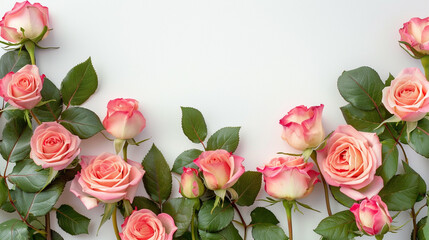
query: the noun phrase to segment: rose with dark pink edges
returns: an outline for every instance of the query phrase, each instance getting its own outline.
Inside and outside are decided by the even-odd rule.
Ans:
[[[429,17],[423,19],[419,18],[411,18],[409,22],[404,23],[403,27],[399,31],[401,37],[401,41],[406,42],[417,51],[423,54],[429,54]]]

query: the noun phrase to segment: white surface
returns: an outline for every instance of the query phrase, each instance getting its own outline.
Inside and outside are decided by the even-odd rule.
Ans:
[[[206,1],[109,1],[40,1],[49,8],[53,30],[41,46],[60,46],[58,50],[38,50],[36,56],[38,65],[43,73],[58,86],[70,68],[91,56],[99,78],[99,88],[84,106],[96,112],[101,119],[105,117],[107,101],[119,97],[136,98],[140,103],[140,108],[147,120],[147,127],[137,139],[152,138],[140,148],[130,147],[130,159],[141,161],[149,149],[152,142],[157,145],[171,165],[176,157],[184,150],[198,146],[190,143],[181,131],[180,122],[181,115],[180,106],[191,106],[199,109],[206,118],[210,135],[223,126],[242,126],[240,144],[236,154],[244,157],[246,170],[252,170],[270,160],[279,151],[293,151],[280,137],[282,129],[277,121],[292,108],[302,104],[307,106],[325,104],[324,125],[327,132],[344,123],[339,107],[346,104],[336,89],[336,81],[341,72],[365,65],[372,67],[385,79],[390,71],[394,76],[405,67],[421,67],[418,61],[411,58],[398,46],[399,28],[412,17],[424,17],[428,16],[427,1],[325,0],[296,0],[239,1],[229,0]],[[323,212],[315,213],[305,210],[305,215],[294,213],[294,230],[296,239],[319,239],[312,230],[326,215],[322,184],[317,184],[314,193],[302,201]],[[115,239],[110,222],[106,223],[95,238],[102,211],[101,206],[88,212],[81,202],[70,193],[68,184],[57,205],[67,203],[91,218],[90,235],[70,236],[59,228],[52,213],[52,228],[61,233],[65,239]],[[82,153],[95,155],[105,151],[113,152],[113,145],[98,135],[82,143]],[[428,181],[428,160],[411,153],[411,165]],[[409,239],[411,227],[410,221],[399,233],[386,235],[385,239],[398,240]],[[279,206],[270,207],[281,221],[281,225],[287,233],[284,209]],[[12,8],[14,1],[0,0],[0,16]],[[394,224],[401,225],[408,221],[407,213],[403,213]],[[1,212],[0,222],[16,215]],[[253,207],[243,209],[247,221]],[[333,203],[334,213],[344,209]],[[172,195],[178,196],[176,184]],[[138,195],[145,195],[142,186]],[[266,196],[262,189],[259,198]],[[0,161],[0,168],[4,168],[4,161]]]

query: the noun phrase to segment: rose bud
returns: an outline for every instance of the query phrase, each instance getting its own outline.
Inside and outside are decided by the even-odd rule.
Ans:
[[[317,160],[319,164],[320,170],[326,181],[330,185],[340,187],[340,191],[355,200],[369,198],[377,194],[383,188],[383,180],[380,176],[375,176],[376,170],[382,163],[382,146],[376,133],[360,132],[349,125],[341,125],[335,130],[327,141],[325,147],[321,150],[317,151]]]
[[[176,232],[177,228],[172,217],[168,214],[164,213],[157,215],[151,211],[147,209],[142,209],[137,211],[133,211],[131,215],[127,217],[122,225],[122,232],[118,235],[120,235],[121,240],[173,240],[173,234]]]
[[[273,158],[269,163],[262,167],[256,169],[264,175],[265,190],[270,196],[281,199],[292,200],[302,198],[311,193],[315,184],[319,181],[317,177],[320,174],[312,169],[314,163],[306,163],[302,157],[288,156],[283,157]]]
[[[407,68],[402,70],[395,79],[391,81],[391,85],[383,89],[383,95],[382,102],[388,111],[404,121],[416,122],[425,117],[425,116],[429,111],[429,83],[421,71],[417,68]]]
[[[26,65],[17,72],[16,73],[10,72],[4,77],[0,80],[0,95],[6,101],[13,106],[21,110],[26,109],[31,109],[35,107],[40,101],[42,99],[41,92],[43,85],[44,75],[40,76],[38,67],[34,65]]]
[[[423,19],[417,18],[413,18],[408,22],[404,23],[403,27],[399,31],[401,37],[401,41],[409,44],[416,51],[422,54],[429,54],[429,26],[429,17]],[[411,50],[409,46],[406,47]]]
[[[82,156],[80,165],[82,166],[81,172],[77,174],[71,184],[70,191],[74,193],[83,203],[88,210],[97,206],[99,201],[106,203],[114,203],[124,199],[128,200],[132,203],[138,187],[138,185],[142,179],[144,172],[142,165],[136,162],[129,160],[126,163],[120,156],[110,153],[104,153],[98,156]]]
[[[357,227],[358,225],[359,230],[364,232],[369,235],[376,235],[383,234],[389,230],[392,219],[389,214],[388,209],[385,203],[381,199],[377,194],[370,199],[365,199],[359,204],[355,202],[349,210],[354,214]]]
[[[20,3],[16,3],[12,10],[8,12],[7,11],[0,22],[0,34],[2,38],[13,43],[18,43],[25,39],[29,39],[35,41],[43,39],[47,36],[49,31],[46,31],[44,35],[40,36],[45,30],[45,27],[49,29],[49,21],[48,8],[43,6],[38,3],[32,4],[27,1]]]
[[[60,124],[55,122],[45,122],[38,126],[34,132],[30,142],[31,148],[30,156],[37,165],[41,165],[43,169],[51,167],[55,170],[59,171],[67,167],[77,156],[80,152],[79,145],[81,141],[79,137],[72,134]]]
[[[308,148],[313,148],[318,146],[324,139],[324,132],[322,124],[322,113],[324,106],[322,103],[320,106],[315,106],[308,108],[302,105],[294,108],[288,112],[289,113],[280,120],[280,124],[284,127],[282,138],[287,141],[289,145],[298,150],[304,150]]]
[[[133,99],[128,99],[119,98],[109,101],[107,108],[108,109],[107,114],[104,120],[103,119],[103,124],[106,130],[115,137],[119,139],[132,139],[142,131],[146,125],[146,121],[142,114],[138,109],[138,102]]]
[[[245,170],[242,164],[244,158],[234,155],[222,149],[219,149],[214,151],[206,151],[201,154],[194,162],[200,169],[203,173],[206,185],[208,189],[215,190],[226,189],[231,187],[238,181],[239,177],[243,174]]]
[[[203,194],[205,189],[204,185],[202,181],[198,175],[198,171],[195,169],[191,168],[183,167],[183,172],[181,176],[180,188],[179,191],[182,195],[183,196],[187,198],[195,198],[199,197]]]

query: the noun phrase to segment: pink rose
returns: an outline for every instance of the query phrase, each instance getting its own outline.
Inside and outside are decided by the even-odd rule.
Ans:
[[[34,40],[38,37],[43,33],[45,27],[49,28],[49,21],[48,8],[43,6],[39,3],[31,4],[28,1],[20,3],[16,3],[12,10],[5,14],[0,22],[0,27],[1,31],[0,33],[1,37],[8,41],[15,43],[21,42],[24,38]],[[49,31],[47,31],[43,37],[44,38],[47,36]],[[21,28],[25,30],[22,32]]]
[[[207,188],[213,190],[226,189],[231,187],[238,181],[239,177],[243,174],[245,170],[242,164],[244,158],[234,155],[222,149],[219,149],[214,151],[207,151],[202,153],[194,162],[200,169],[203,173],[205,181]]]
[[[298,150],[304,150],[310,148],[317,147],[324,139],[324,132],[322,124],[322,113],[324,106],[322,103],[320,106],[315,106],[308,108],[302,105],[295,108],[291,110],[280,120],[280,124],[284,127],[282,138],[287,141],[289,145]]]
[[[383,181],[381,177],[375,175],[376,169],[382,164],[382,146],[376,133],[359,132],[350,125],[341,125],[335,130],[327,141],[325,148],[319,151],[317,157],[321,173],[324,177],[327,183],[333,186],[339,186],[341,192],[354,199],[359,200],[366,197],[369,198],[377,194],[383,186]]]
[[[73,135],[65,128],[62,125],[55,122],[45,122],[38,126],[34,132],[30,142],[31,148],[30,156],[37,165],[40,165],[44,168],[54,167],[52,168],[58,171],[67,167],[77,156],[80,152],[79,145],[81,141],[78,136]]]
[[[180,188],[179,190],[182,195],[183,196],[187,198],[195,198],[199,197],[203,194],[205,189],[204,185],[202,181],[198,175],[198,171],[196,169],[192,168],[183,167],[183,172],[181,176]]]
[[[133,99],[128,99],[118,98],[113,100],[109,101],[107,108],[108,108],[107,115],[103,121],[103,124],[106,130],[115,137],[119,139],[132,139],[142,131],[146,125],[146,121],[142,114],[138,109],[138,102]]]
[[[409,121],[414,122],[423,118],[429,111],[429,83],[418,68],[406,68],[400,72],[398,76],[392,81],[390,86],[383,89],[383,96],[382,101],[387,110],[404,121]]]
[[[172,217],[166,213],[162,213],[158,215],[147,209],[142,209],[134,212],[129,216],[125,220],[121,227],[122,227],[122,231],[120,234],[121,240],[173,240],[173,234],[176,232],[177,228]]]
[[[315,183],[319,181],[317,177],[319,173],[310,169],[312,169],[314,163],[306,163],[302,157],[286,156],[284,157],[274,158],[269,163],[262,167],[256,169],[264,175],[265,190],[270,196],[281,199],[293,200],[305,197],[312,192]]]
[[[401,37],[401,41],[406,42],[411,45],[414,49],[421,53],[425,54],[429,54],[429,17],[424,19],[417,18],[413,18],[408,22],[404,23],[403,27],[399,31]]]
[[[140,163],[129,160],[126,163],[120,156],[109,153],[104,153],[98,156],[82,156],[81,160],[82,171],[77,174],[72,182],[70,190],[72,192],[78,197],[88,209],[90,209],[97,206],[99,201],[106,203],[114,203],[124,199],[126,199],[132,202],[136,193],[139,183],[142,179],[144,171]]]
[[[31,109],[37,105],[41,101],[42,97],[40,93],[42,89],[43,85],[44,75],[40,76],[38,67],[34,65],[26,65],[17,72],[15,73],[11,72],[7,74],[4,78],[0,80],[0,96],[11,105],[23,110],[24,109]]]
[[[381,199],[377,194],[370,199],[363,200],[360,204],[355,203],[349,210],[355,215],[356,224],[360,230],[370,235],[384,234],[383,229],[386,225],[387,228],[386,231],[389,229],[392,219],[389,214],[388,209],[385,203]]]

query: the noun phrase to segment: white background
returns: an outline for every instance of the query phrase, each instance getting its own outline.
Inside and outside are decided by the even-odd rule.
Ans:
[[[210,135],[223,126],[242,126],[240,144],[236,154],[244,157],[246,170],[252,170],[270,160],[279,151],[294,151],[280,137],[282,129],[278,122],[289,110],[298,105],[326,105],[322,116],[327,133],[344,123],[339,107],[346,104],[336,89],[336,80],[343,70],[349,70],[365,65],[372,67],[386,80],[389,72],[395,75],[406,67],[420,67],[420,63],[410,57],[398,46],[399,28],[412,17],[425,17],[429,15],[427,1],[335,0],[303,0],[299,1],[289,0],[240,1],[230,0],[204,1],[111,1],[58,1],[40,1],[49,8],[53,31],[40,45],[60,48],[56,50],[37,50],[37,64],[42,72],[58,86],[70,68],[91,56],[99,78],[99,89],[83,106],[95,111],[102,120],[105,116],[107,101],[119,97],[136,98],[140,103],[140,109],[147,120],[147,126],[137,139],[152,138],[141,147],[129,147],[130,158],[140,162],[154,142],[163,153],[170,165],[182,151],[200,146],[190,143],[181,131],[181,106],[191,106],[199,109],[205,117]],[[312,231],[326,215],[322,184],[318,184],[312,194],[302,201],[323,212],[319,213],[304,210],[305,214],[293,213],[295,239],[318,239],[318,235]],[[67,203],[91,218],[90,235],[70,236],[59,228],[52,212],[52,226],[67,239],[115,239],[110,221],[105,224],[96,238],[95,234],[103,211],[101,207],[88,211],[76,197],[69,193],[69,183],[56,206]],[[96,155],[104,151],[113,152],[113,145],[99,134],[82,143],[82,153]],[[429,181],[428,160],[410,153],[410,165]],[[385,239],[410,239],[411,221],[399,233],[386,235]],[[280,205],[270,207],[281,221],[281,225],[287,233],[285,213]],[[0,16],[13,7],[14,1],[0,0]],[[395,221],[395,226],[403,225],[409,220],[408,213],[403,213]],[[0,221],[18,216],[1,212]],[[333,203],[333,212],[344,210],[339,204]],[[246,220],[254,206],[243,210]],[[174,180],[173,196],[177,196],[177,181]],[[147,196],[142,186],[138,194]],[[259,198],[267,196],[262,189]],[[4,160],[0,165],[4,170]]]

